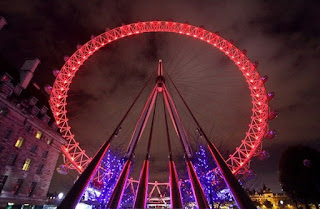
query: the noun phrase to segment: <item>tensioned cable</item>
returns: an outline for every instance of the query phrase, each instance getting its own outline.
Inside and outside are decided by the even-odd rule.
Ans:
[[[157,97],[154,105],[153,116],[152,118],[150,131],[148,143],[147,150],[147,158],[148,158],[150,154],[150,150],[152,138],[154,123],[156,108],[157,102],[157,98],[159,97]]]
[[[165,117],[166,132],[167,138],[167,142],[169,154],[170,160],[172,157],[172,153],[171,144],[169,130],[168,126],[168,122],[167,118],[166,109],[165,101],[163,98],[164,117]]]
[[[186,129],[185,130],[188,136],[192,136],[188,138],[193,140],[191,141],[195,142],[194,143],[199,145],[200,144],[198,140],[197,141],[195,136],[193,136],[193,135],[191,131],[190,132],[190,127],[186,128],[185,126]],[[180,110],[180,115],[189,115],[187,110],[182,109],[178,109]],[[169,82],[167,86],[169,90],[170,89],[173,90],[173,86],[172,88]],[[172,98],[173,100],[175,99],[173,98]]]
[[[151,74],[147,81],[136,97],[135,99],[125,114],[122,119],[118,124],[116,127],[116,131],[115,129],[114,134],[118,134],[116,133],[119,132],[121,128],[122,127],[120,127],[123,122],[126,118],[133,107],[147,85],[151,79],[153,75],[154,74]]]
[[[196,118],[195,117],[191,110],[182,96],[180,92],[175,84],[168,73],[167,74],[169,78],[169,79],[173,85],[181,99],[191,115],[193,119],[203,135],[204,135],[205,140],[209,140],[203,131],[203,130],[200,125]]]

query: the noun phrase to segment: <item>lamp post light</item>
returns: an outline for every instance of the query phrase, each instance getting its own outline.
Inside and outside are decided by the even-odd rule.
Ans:
[[[279,202],[281,206],[282,209],[284,208],[284,202],[285,201],[281,200]]]
[[[58,195],[58,200],[62,200],[64,197],[64,193],[60,192]]]

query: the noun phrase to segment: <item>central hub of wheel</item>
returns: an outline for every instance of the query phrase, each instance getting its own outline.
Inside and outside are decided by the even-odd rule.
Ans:
[[[163,76],[157,76],[156,80],[157,86],[157,88],[158,92],[162,92],[163,90],[163,85],[165,82],[165,80]]]
[[[163,76],[163,68],[162,61],[160,58],[158,65],[158,75],[156,79],[157,87],[158,92],[162,92],[163,90],[163,85],[165,82],[165,80]]]

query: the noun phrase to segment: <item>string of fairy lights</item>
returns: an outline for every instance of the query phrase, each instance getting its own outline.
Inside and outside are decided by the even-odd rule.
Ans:
[[[208,201],[211,203],[226,201],[231,200],[232,198],[228,190],[220,186],[216,186],[219,184],[213,184],[213,182],[217,182],[217,177],[214,173],[209,171],[215,168],[215,164],[211,162],[207,162],[210,160],[208,153],[209,152],[204,146],[200,145],[199,150],[195,152],[192,160]],[[101,206],[106,206],[112,194],[113,189],[115,186],[118,178],[125,163],[125,159],[118,156],[110,150],[108,150],[104,159],[102,163],[104,168],[108,170],[108,175],[104,179],[103,185],[100,189],[99,195],[91,196],[91,202],[96,201]],[[191,204],[195,202],[190,182],[186,179],[187,180],[181,180],[181,184],[180,186],[183,202],[186,207]],[[127,187],[124,192],[121,203],[120,208],[126,208],[134,203],[134,194],[131,188]],[[92,190],[93,185],[88,189]]]

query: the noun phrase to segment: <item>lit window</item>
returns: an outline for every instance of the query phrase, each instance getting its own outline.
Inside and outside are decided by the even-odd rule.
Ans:
[[[21,137],[19,137],[15,144],[15,147],[21,148],[23,144],[24,139]]]
[[[37,131],[36,136],[37,139],[41,139],[42,135],[42,132],[41,131]]]
[[[51,145],[53,143],[53,139],[48,139],[47,142],[48,145]]]
[[[22,168],[22,170],[27,171],[28,171],[30,167],[31,159],[29,158],[27,158],[24,163],[24,164]]]
[[[8,112],[8,108],[4,107],[0,107],[0,115],[6,116]]]

